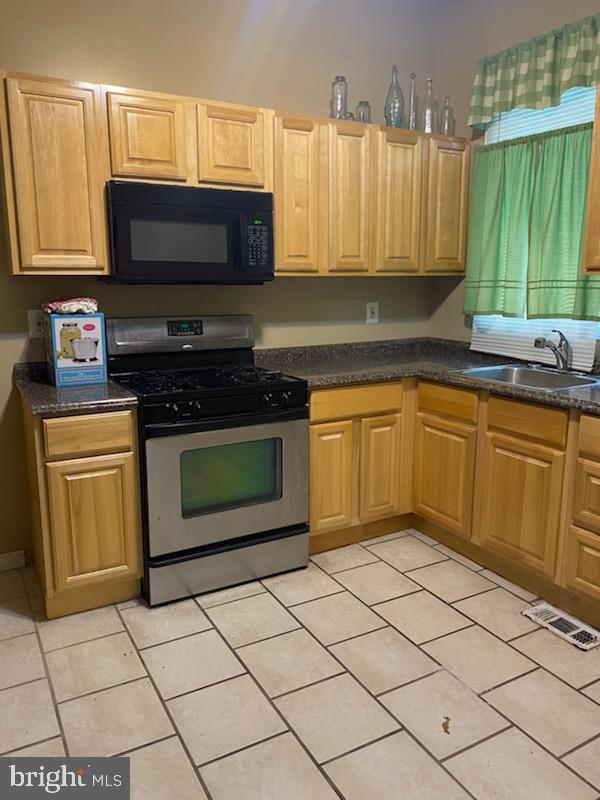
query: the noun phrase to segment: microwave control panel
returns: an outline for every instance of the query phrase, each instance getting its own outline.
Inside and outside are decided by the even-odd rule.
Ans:
[[[252,219],[248,220],[247,229],[248,262],[250,266],[257,267],[269,266],[270,261],[271,238],[269,226],[264,224],[260,216]]]

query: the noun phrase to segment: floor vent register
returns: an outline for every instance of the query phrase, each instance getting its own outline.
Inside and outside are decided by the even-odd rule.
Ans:
[[[600,644],[600,631],[588,625],[547,603],[541,603],[535,606],[525,609],[521,613],[582,650],[590,650]]]

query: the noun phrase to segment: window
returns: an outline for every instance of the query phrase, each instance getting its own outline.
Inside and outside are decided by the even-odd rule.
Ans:
[[[552,364],[556,361],[550,350],[534,349],[533,340],[539,336],[555,339],[551,331],[558,328],[564,332],[573,347],[573,368],[590,370],[593,364],[596,340],[598,336],[598,323],[565,319],[519,319],[490,315],[474,315],[470,349],[528,360]],[[596,87],[576,87],[564,93],[559,106],[541,110],[527,109],[515,109],[509,112],[496,114],[485,132],[485,145],[591,121],[595,118]]]

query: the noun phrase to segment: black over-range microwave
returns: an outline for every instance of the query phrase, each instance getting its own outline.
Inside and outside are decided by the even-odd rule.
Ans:
[[[112,248],[112,273],[106,280],[122,283],[259,284],[274,278],[272,194],[222,189],[185,187],[118,181],[108,181],[107,192]]]

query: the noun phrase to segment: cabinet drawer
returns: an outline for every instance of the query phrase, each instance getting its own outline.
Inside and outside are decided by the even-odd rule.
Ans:
[[[490,396],[488,407],[488,423],[491,428],[497,428],[528,439],[536,439],[561,448],[565,448],[567,435],[568,412],[558,409]]]
[[[568,586],[581,591],[596,598],[600,599],[600,536],[572,527],[569,532],[565,572],[565,578]]]
[[[125,411],[43,419],[43,427],[45,451],[47,459],[60,459],[90,455],[127,451],[133,449],[134,437],[134,421],[133,414],[129,409]]]
[[[420,382],[418,390],[418,404],[419,410],[441,415],[458,418],[476,424],[478,417],[478,394],[473,391],[455,388],[433,383]]]
[[[310,420],[314,422],[318,421],[367,416],[400,409],[402,404],[402,383],[392,383],[372,384],[347,388],[345,387],[311,392],[310,403]]]

